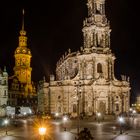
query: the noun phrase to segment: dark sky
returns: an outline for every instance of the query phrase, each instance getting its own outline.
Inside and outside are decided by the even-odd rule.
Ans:
[[[28,46],[31,50],[32,54],[32,63],[31,65],[33,69],[32,74],[32,79],[35,81],[41,80],[44,74],[48,80],[49,74],[54,73],[55,69],[55,65],[57,61],[64,52],[71,48],[72,51],[77,51],[83,43],[82,36],[82,25],[83,21],[87,14],[86,0],[50,0],[45,1],[39,0],[38,1],[32,0],[16,1],[4,0],[0,5],[0,66],[3,70],[4,65],[6,65],[9,75],[13,74],[14,59],[13,55],[15,50],[18,45],[18,41],[19,31],[21,29],[22,15],[22,8],[26,9],[25,10],[25,30],[27,31],[28,41]],[[130,77],[132,90],[131,91],[134,96],[140,94],[140,73],[139,68],[140,68],[139,39],[140,26],[139,17],[139,9],[137,1],[127,0],[106,0],[106,14],[110,22],[112,31],[111,34],[111,48],[116,57],[115,70],[115,76],[119,79],[121,74],[124,74]]]

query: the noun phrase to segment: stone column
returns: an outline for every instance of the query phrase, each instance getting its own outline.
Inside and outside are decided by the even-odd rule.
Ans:
[[[111,98],[112,97],[108,96],[108,114],[111,114]]]
[[[81,100],[82,98],[82,113],[85,113],[85,92],[84,87],[83,87],[81,95],[82,95]]]
[[[114,60],[112,60],[111,67],[111,73],[112,77],[110,78],[115,79],[114,74]]]
[[[111,101],[111,105],[112,107],[111,106],[112,110],[112,114],[115,113],[114,106],[114,97],[110,97],[112,98]]]

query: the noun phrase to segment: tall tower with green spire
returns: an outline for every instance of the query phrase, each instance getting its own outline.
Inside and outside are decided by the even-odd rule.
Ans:
[[[14,69],[14,73],[17,78],[18,78],[19,82],[23,85],[25,89],[25,93],[24,94],[26,95],[30,93],[32,93],[32,88],[31,77],[31,73],[32,69],[30,65],[31,61],[31,56],[32,58],[31,52],[29,48],[27,48],[27,39],[26,32],[24,28],[24,9],[23,12],[23,16],[22,25],[22,29],[20,30],[19,43],[18,47],[16,48],[14,58],[15,56],[15,65],[13,71]]]

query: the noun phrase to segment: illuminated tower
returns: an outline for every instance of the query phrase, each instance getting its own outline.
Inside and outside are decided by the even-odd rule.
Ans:
[[[15,60],[15,65],[13,70],[15,75],[18,79],[21,84],[25,89],[25,93],[23,94],[27,95],[28,93],[32,93],[32,88],[31,77],[31,73],[32,69],[30,65],[31,61],[31,56],[32,58],[31,52],[29,48],[27,48],[27,42],[26,31],[24,29],[24,9],[23,12],[23,17],[22,24],[22,28],[20,32],[19,40],[19,44],[15,51],[15,56],[14,54]]]
[[[111,33],[109,22],[107,20],[105,13],[105,0],[88,0],[87,7],[88,5],[88,18],[85,19],[84,24],[83,32],[84,38],[84,48],[87,48],[84,50],[91,51],[97,51],[99,50],[100,52],[107,53],[110,51],[110,31]]]

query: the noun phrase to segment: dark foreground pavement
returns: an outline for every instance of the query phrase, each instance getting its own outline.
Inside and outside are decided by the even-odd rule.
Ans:
[[[120,135],[120,127],[117,121],[113,119],[112,118],[110,122],[107,118],[99,123],[94,119],[90,118],[91,119],[80,120],[80,121],[79,125],[81,130],[85,127],[87,127],[91,132],[95,140],[139,140],[140,138],[140,119],[139,114],[135,119],[131,118],[126,120],[125,125],[123,129],[124,133]],[[7,127],[8,133],[8,135],[6,135],[6,127],[0,128],[0,140],[40,140],[40,137],[38,133],[38,129],[36,127],[35,129],[34,120],[32,119],[18,120],[18,125],[17,127],[13,125],[13,124]],[[53,120],[49,122],[49,128],[47,128],[45,140],[75,140],[75,138],[77,135],[77,127],[78,125],[77,120],[68,120],[65,124],[61,121],[63,120]],[[66,131],[64,131],[64,129],[66,126]]]

